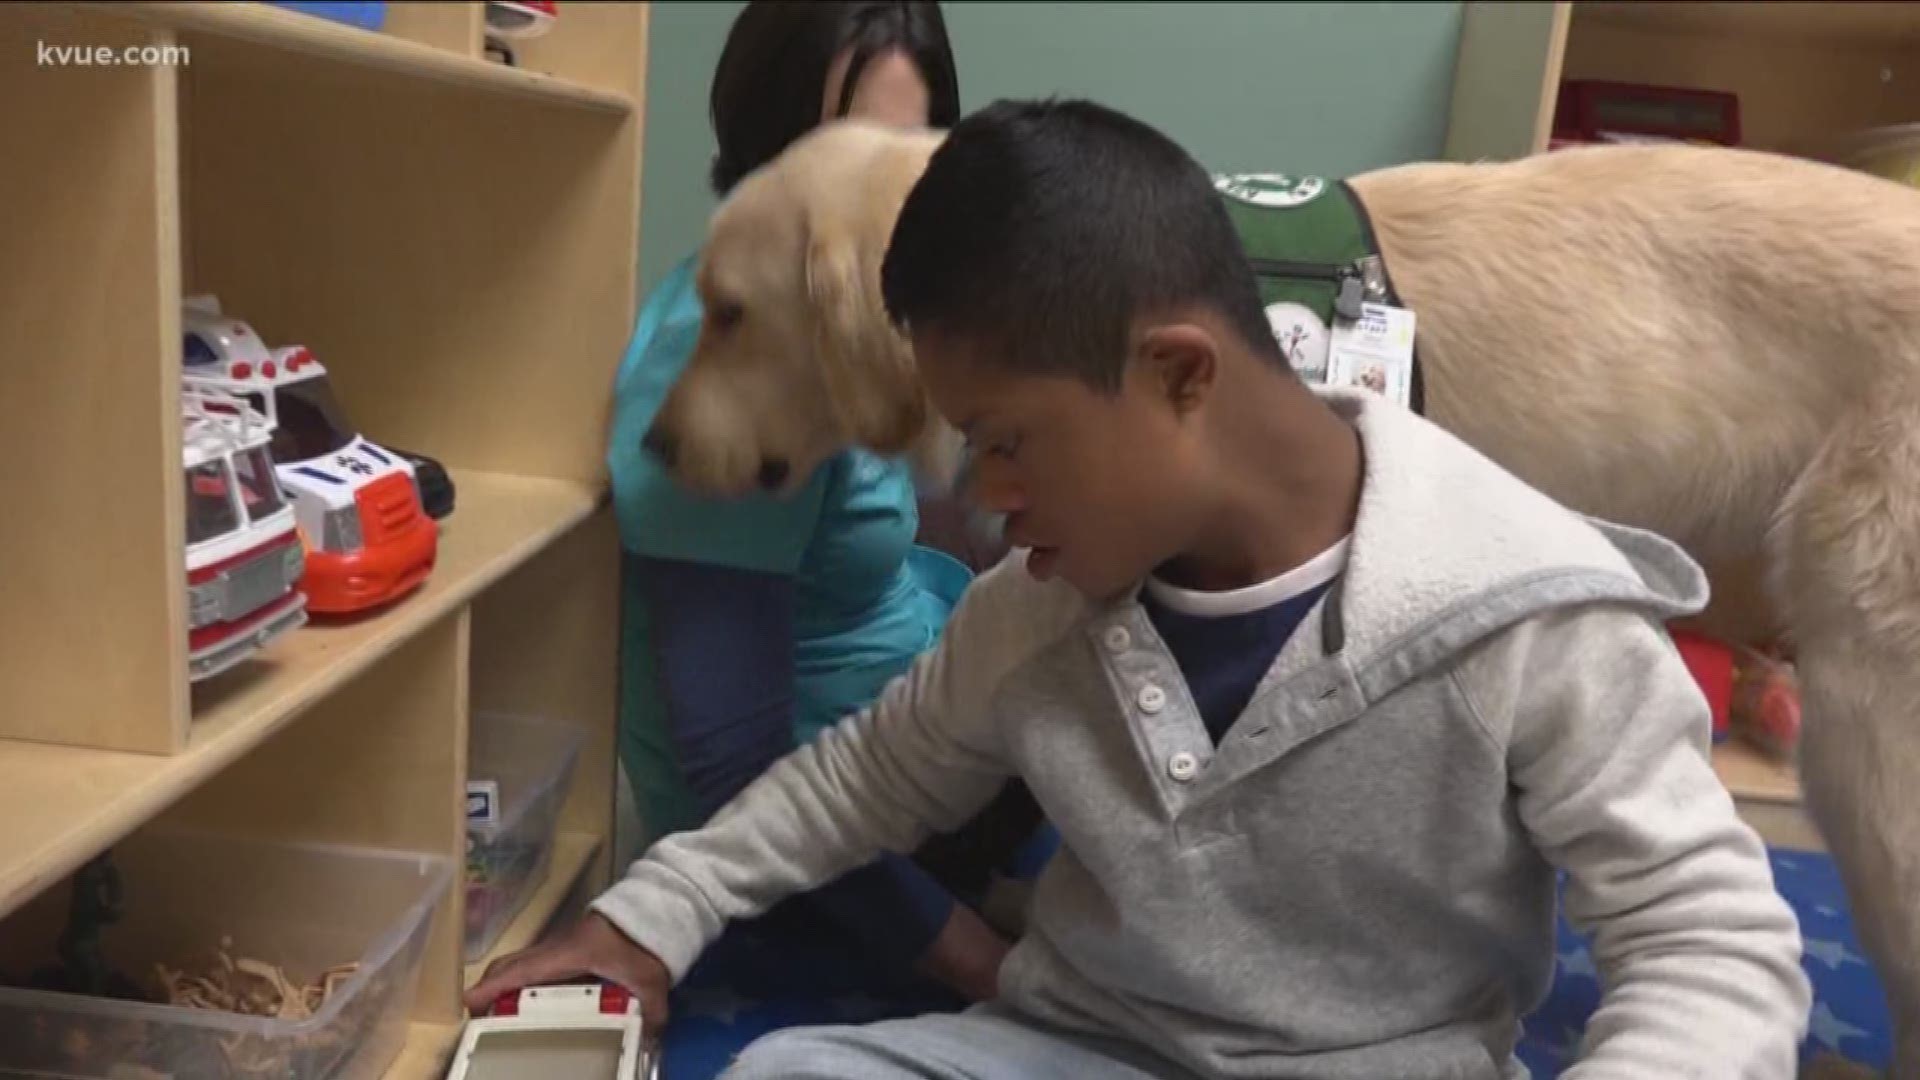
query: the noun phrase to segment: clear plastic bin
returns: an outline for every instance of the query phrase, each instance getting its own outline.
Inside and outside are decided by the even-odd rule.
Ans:
[[[106,960],[118,975],[157,995],[156,964],[199,971],[225,940],[234,956],[278,965],[297,986],[340,964],[358,961],[359,967],[312,1016],[295,1020],[45,991],[0,988],[0,1078],[55,1077],[97,1080],[374,1080],[384,1073],[405,1043],[428,925],[451,880],[452,860],[440,857],[341,847],[244,840],[216,834],[149,830],[118,844],[111,858],[120,875],[124,917],[102,935]],[[31,935],[7,944],[7,958],[41,965],[53,963],[56,933],[34,932],[32,912],[24,912],[10,933]],[[58,926],[65,908],[48,911]],[[60,906],[71,890],[56,889]]]
[[[575,726],[531,718],[478,712],[472,718],[468,773],[470,781],[493,780],[499,782],[498,822],[489,826],[468,825],[464,957],[470,963],[484,957],[541,883],[551,859],[558,816],[569,787],[582,741],[582,731]]]

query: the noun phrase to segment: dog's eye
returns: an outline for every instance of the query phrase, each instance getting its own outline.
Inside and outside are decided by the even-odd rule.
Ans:
[[[732,302],[722,302],[713,306],[709,313],[709,318],[715,331],[728,331],[737,326],[744,316],[744,310],[740,304]]]

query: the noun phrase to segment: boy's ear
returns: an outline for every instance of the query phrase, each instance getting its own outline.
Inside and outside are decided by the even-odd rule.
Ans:
[[[1190,323],[1162,324],[1151,328],[1143,336],[1141,355],[1148,365],[1167,400],[1176,413],[1184,415],[1197,409],[1212,391],[1217,381],[1219,358],[1215,338],[1202,327]]]
[[[868,449],[885,454],[903,451],[916,440],[927,420],[927,405],[912,358],[910,341],[891,324],[881,299],[877,259],[867,257],[854,231],[815,226],[808,235],[805,262],[805,291],[816,323],[815,354],[835,414],[849,437]]]

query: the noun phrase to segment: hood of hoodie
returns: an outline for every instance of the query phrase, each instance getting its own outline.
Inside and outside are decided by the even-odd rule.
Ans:
[[[1333,677],[1359,690],[1350,712],[1441,666],[1488,636],[1553,607],[1575,603],[1629,603],[1660,623],[1700,611],[1707,605],[1707,575],[1679,545],[1652,532],[1582,515],[1534,488],[1432,421],[1362,390],[1321,390],[1321,399],[1359,432],[1363,457],[1361,490],[1344,572],[1274,662],[1262,684]],[[1095,616],[1140,604],[1139,589],[1111,605],[1094,605]]]
[[[1658,622],[1698,612],[1709,598],[1705,573],[1679,546],[1657,534],[1581,515],[1552,500],[1430,421],[1360,391],[1326,391],[1322,398],[1360,433],[1363,450],[1363,483],[1345,571],[1311,622],[1294,635],[1267,678],[1281,681],[1338,653],[1369,699],[1442,664],[1484,637],[1540,612],[1562,605],[1599,602],[1635,604]]]

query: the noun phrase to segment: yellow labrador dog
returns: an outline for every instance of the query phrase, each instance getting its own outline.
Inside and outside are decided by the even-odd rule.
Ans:
[[[1886,985],[1897,1027],[1897,1077],[1920,1077],[1920,194],[1890,182],[1779,155],[1685,147],[1613,147],[1564,151],[1501,164],[1413,164],[1354,177],[1400,297],[1416,312],[1428,416],[1553,497],[1581,511],[1665,533],[1707,566],[1720,596],[1708,628],[1748,640],[1784,630],[1796,646],[1807,718],[1802,767],[1811,811],[1842,868],[1859,929]],[[685,482],[716,493],[798,483],[817,462],[848,444],[916,455],[934,473],[948,467],[947,436],[924,400],[907,342],[887,324],[878,273],[896,213],[941,136],[845,122],[821,128],[739,186],[713,217],[698,283],[708,314],[695,355],[661,412],[650,441],[670,450]]]

